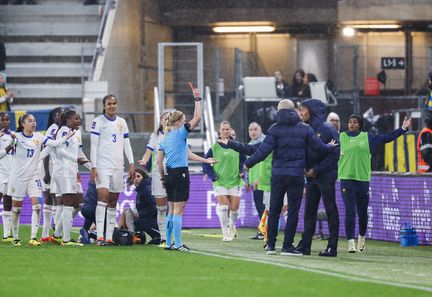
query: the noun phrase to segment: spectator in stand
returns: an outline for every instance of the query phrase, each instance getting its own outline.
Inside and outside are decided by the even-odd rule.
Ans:
[[[289,97],[293,97],[296,98],[301,97],[301,93],[304,83],[305,71],[301,69],[297,69],[294,74],[291,86],[289,87],[288,94]]]
[[[288,93],[289,89],[289,85],[283,78],[281,71],[277,70],[279,71],[275,71],[274,75],[276,80],[276,88],[277,96],[280,98],[287,98],[289,94]]]
[[[427,111],[425,120],[426,126],[420,133],[417,142],[418,166],[418,171],[423,173],[428,172],[432,172],[432,111]]]
[[[309,83],[312,82],[316,82],[318,81],[315,75],[311,73],[307,73],[304,77],[303,81],[303,85],[298,95],[302,98],[311,98],[311,93]]]
[[[11,110],[10,105],[12,104],[13,100],[13,95],[12,91],[6,88],[5,81],[5,77],[4,73],[0,73],[0,112],[6,112]]]
[[[330,112],[327,117],[327,118],[326,122],[334,126],[337,131],[340,132],[340,118],[337,113],[333,112]]]

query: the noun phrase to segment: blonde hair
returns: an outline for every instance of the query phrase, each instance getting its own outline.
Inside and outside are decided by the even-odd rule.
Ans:
[[[172,111],[171,111],[168,116],[167,129],[169,131],[174,128],[175,123],[183,117],[184,113],[180,111],[176,110]]]

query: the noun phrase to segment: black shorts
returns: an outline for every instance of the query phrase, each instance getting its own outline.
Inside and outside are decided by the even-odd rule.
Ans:
[[[175,202],[181,202],[189,200],[190,184],[189,172],[187,167],[180,167],[178,168],[167,168],[168,175],[165,178],[165,183],[164,183],[167,193],[168,201]]]

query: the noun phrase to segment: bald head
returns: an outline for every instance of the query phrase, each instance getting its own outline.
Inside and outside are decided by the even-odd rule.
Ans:
[[[277,108],[278,111],[282,109],[286,109],[293,110],[295,109],[295,106],[292,100],[288,99],[284,99],[280,101]]]

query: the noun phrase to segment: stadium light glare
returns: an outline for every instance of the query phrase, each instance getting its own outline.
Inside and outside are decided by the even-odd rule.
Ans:
[[[354,36],[356,32],[354,28],[350,27],[344,27],[342,31],[342,34],[346,37],[352,37]]]
[[[256,33],[263,32],[271,32],[275,31],[275,26],[271,25],[259,25],[261,26],[255,25],[257,26],[217,26],[213,27],[213,32],[218,33],[251,33],[258,32]]]

